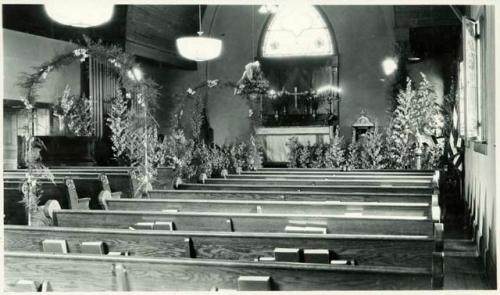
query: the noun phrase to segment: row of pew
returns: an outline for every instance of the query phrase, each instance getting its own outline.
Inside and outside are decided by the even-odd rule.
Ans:
[[[125,193],[127,185],[117,182],[109,189],[116,194],[98,192],[92,195],[94,201],[89,208],[56,206],[47,213],[52,227],[32,227],[16,224],[6,225],[4,230],[5,250],[5,290],[24,288],[42,290],[42,282],[49,282],[54,291],[141,291],[308,290],[370,290],[441,289],[443,284],[443,228],[438,193],[439,175],[432,171],[340,171],[324,169],[264,169],[218,179],[207,179],[202,183],[177,183],[175,187],[150,190],[148,199],[134,199]],[[83,173],[106,175],[110,183],[114,172],[131,170],[120,167],[78,167],[59,170],[60,176],[78,178]]]

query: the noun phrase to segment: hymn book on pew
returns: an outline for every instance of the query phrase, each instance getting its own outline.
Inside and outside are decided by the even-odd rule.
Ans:
[[[45,252],[52,253],[57,253],[66,254],[68,253],[68,249],[67,242],[64,240],[55,240],[47,239],[42,242],[43,251]]]

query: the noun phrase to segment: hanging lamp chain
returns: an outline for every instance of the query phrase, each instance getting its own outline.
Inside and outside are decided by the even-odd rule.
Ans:
[[[201,20],[201,5],[199,5],[199,14],[198,12],[199,20],[199,31],[197,32],[199,36],[202,36],[203,34]]]

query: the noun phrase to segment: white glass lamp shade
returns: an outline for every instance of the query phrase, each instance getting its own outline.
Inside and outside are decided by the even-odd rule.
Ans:
[[[112,3],[105,3],[108,1],[90,0],[71,1],[65,0],[67,1],[51,1],[44,5],[46,13],[55,21],[65,25],[84,28],[102,25],[110,20],[113,14],[113,9],[114,7]]]
[[[176,41],[177,48],[181,56],[191,60],[198,61],[205,61],[213,59],[219,56],[221,52],[222,46],[222,41],[218,39],[199,36],[195,37],[186,37],[178,38]]]

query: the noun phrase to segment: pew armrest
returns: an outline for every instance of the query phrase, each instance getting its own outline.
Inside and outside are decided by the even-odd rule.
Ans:
[[[90,201],[90,198],[79,198],[78,201],[77,206],[78,207],[73,209],[84,210],[88,210],[90,209],[89,205]]]
[[[122,198],[122,194],[123,196],[122,192],[111,192],[111,198]]]

